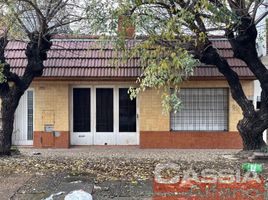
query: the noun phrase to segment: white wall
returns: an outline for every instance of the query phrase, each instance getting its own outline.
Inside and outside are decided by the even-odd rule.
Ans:
[[[253,100],[254,106],[256,109],[257,101],[257,97],[259,96],[260,98],[261,93],[261,89],[260,84],[258,80],[254,81],[254,93]],[[263,135],[263,139],[267,144],[267,131],[268,130],[264,131]]]
[[[258,34],[257,43],[257,47],[259,56],[262,57],[262,60],[264,64],[268,67],[267,56],[266,54],[267,50],[267,38],[266,36],[267,32],[266,21],[267,17],[266,17],[258,24],[257,25]],[[261,89],[259,81],[255,80],[257,81],[254,81],[254,91],[253,102],[256,109],[257,97],[261,95]],[[268,7],[264,6],[262,6],[258,9],[257,16],[258,16],[262,15],[265,11],[266,13],[268,9]],[[263,138],[266,143],[267,143],[267,132],[266,130],[263,134]],[[268,0],[263,1],[266,3],[268,3]]]
[[[257,25],[258,34],[257,43],[258,52],[260,56],[266,56],[267,43],[266,40],[266,21],[267,17],[266,17],[259,23]],[[267,12],[268,8],[268,7],[264,6],[260,6],[257,13],[257,19],[259,15],[260,16],[265,12]],[[265,0],[266,3],[268,3],[268,0]]]

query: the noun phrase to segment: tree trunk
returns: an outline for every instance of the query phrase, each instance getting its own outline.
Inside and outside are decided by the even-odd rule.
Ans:
[[[34,78],[42,75],[44,67],[43,63],[47,58],[47,53],[50,49],[52,45],[51,39],[51,35],[47,33],[48,34],[39,33],[37,30],[28,34],[30,40],[27,45],[25,52],[28,62],[24,73],[21,78],[17,74],[10,72],[10,65],[6,62],[4,52],[6,45],[7,45],[6,38],[0,37],[0,63],[5,63],[3,68],[4,68],[3,74],[6,78],[6,82],[0,83],[0,96],[2,101],[1,106],[2,123],[2,127],[0,127],[0,155],[9,155],[12,143],[12,135],[13,131],[14,115],[20,99],[23,94],[27,89],[31,83]]]
[[[20,99],[20,95],[15,97],[16,96],[10,95],[8,95],[3,98],[2,99],[1,105],[2,125],[0,129],[0,156],[3,155],[10,155],[11,152],[10,151],[12,143],[12,139],[13,127],[15,112],[18,105],[19,99]]]
[[[268,127],[263,124],[260,124],[260,120],[257,118],[254,120],[245,117],[241,120],[240,120],[237,126],[237,128],[243,141],[243,149],[246,150],[253,150],[260,149],[265,146],[266,146],[266,144],[263,139],[263,131],[266,129],[261,127]]]
[[[243,119],[238,122],[237,128],[242,138],[243,142],[243,146],[244,150],[254,150],[259,149],[266,145],[263,139],[262,134],[268,127],[268,104],[267,106],[268,98],[265,90],[262,94],[262,105],[260,110],[258,111],[255,110],[253,105],[248,99],[245,94],[238,76],[236,72],[232,69],[226,60],[219,55],[216,49],[211,46],[208,46],[201,57],[200,61],[204,63],[217,66],[218,70],[224,75],[230,87],[232,96],[234,100],[238,103],[243,112]],[[256,53],[250,53],[253,55],[246,54],[250,63],[248,61],[250,68],[263,69],[259,61]],[[240,55],[239,59],[245,54],[246,48],[236,48],[240,50],[245,50],[238,54],[236,50],[236,55]],[[264,69],[261,73],[265,75]],[[267,83],[267,80],[262,81]],[[234,46],[234,43],[231,45]],[[262,78],[265,79],[266,77]]]
[[[252,150],[261,149],[261,148],[266,146],[266,143],[264,142],[262,133],[258,133],[254,132],[254,130],[251,132],[247,132],[240,130],[239,132],[242,138],[243,142],[243,149],[246,150]]]

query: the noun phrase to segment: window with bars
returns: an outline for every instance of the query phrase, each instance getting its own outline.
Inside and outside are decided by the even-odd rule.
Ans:
[[[179,95],[182,101],[182,108],[177,112],[171,112],[171,121],[171,130],[178,131],[228,131],[228,88],[185,88],[181,89]]]

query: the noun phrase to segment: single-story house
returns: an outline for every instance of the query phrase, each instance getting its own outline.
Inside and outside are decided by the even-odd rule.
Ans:
[[[181,97],[183,101],[183,107],[180,112],[167,114],[163,114],[161,103],[161,93],[153,89],[149,89],[139,95],[137,99],[130,101],[127,91],[130,86],[135,86],[137,77],[142,73],[139,58],[132,58],[124,61],[120,53],[114,49],[112,45],[101,45],[103,41],[95,37],[72,38],[67,36],[53,39],[53,45],[48,54],[48,59],[45,63],[43,76],[35,79],[22,98],[16,112],[13,139],[13,145],[26,145],[38,147],[46,147],[67,148],[73,145],[138,145],[142,148],[193,148],[204,149],[242,148],[242,142],[236,127],[238,120],[242,118],[241,110],[231,96],[227,83],[224,78],[218,71],[215,66],[201,66],[196,68],[192,77],[181,86]],[[226,39],[215,38],[212,43],[228,61],[231,66],[239,75],[247,97],[253,96],[253,86],[254,76],[242,61],[235,59],[230,45]],[[17,41],[13,41],[8,44],[6,51],[7,61],[11,64],[13,72],[22,75],[27,62],[24,51],[27,44]],[[129,39],[128,44],[133,46],[135,39]]]

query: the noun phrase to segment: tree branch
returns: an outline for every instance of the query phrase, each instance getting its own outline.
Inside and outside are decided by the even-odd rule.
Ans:
[[[212,47],[211,42],[205,49],[200,60],[202,62],[209,65],[215,65],[222,74],[223,74],[227,81],[230,87],[232,96],[234,100],[238,103],[242,110],[244,116],[252,116],[255,112],[253,104],[248,100],[244,92],[238,76],[236,72],[232,70],[227,61],[219,55],[216,49]]]
[[[22,79],[23,83],[23,90],[27,89],[31,83],[34,77],[36,77],[41,76],[43,72],[44,66],[43,62],[47,59],[47,53],[51,47],[52,46],[52,42],[50,41],[51,37],[52,36],[48,34],[44,35],[41,35],[41,38],[39,32],[34,32],[29,35],[30,40],[27,45],[26,52],[25,52],[27,57],[28,63],[26,67],[25,71],[21,79]]]
[[[8,42],[7,37],[7,33],[3,33],[5,34],[1,37],[0,38],[0,61],[1,63],[5,63],[5,54],[4,54],[6,46],[7,46]]]

